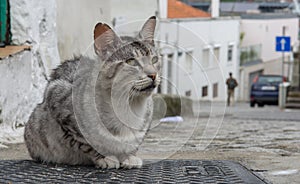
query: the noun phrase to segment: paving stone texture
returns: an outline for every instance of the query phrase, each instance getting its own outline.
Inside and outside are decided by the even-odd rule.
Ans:
[[[284,183],[295,184],[300,183],[300,110],[281,110],[275,106],[266,106],[263,108],[250,108],[248,103],[239,103],[232,107],[227,107],[222,103],[217,103],[211,104],[207,102],[201,102],[200,108],[195,108],[198,115],[198,117],[184,118],[184,122],[168,122],[164,123],[154,122],[153,126],[145,140],[138,154],[145,159],[154,159],[158,160],[169,159],[188,159],[211,160],[232,160],[240,163],[244,165],[256,174],[264,177],[267,181],[280,184]],[[14,144],[0,150],[0,158],[5,160],[16,159],[29,159],[29,157],[24,144]]]

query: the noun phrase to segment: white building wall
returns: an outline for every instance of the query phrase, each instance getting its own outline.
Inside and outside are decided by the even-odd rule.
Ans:
[[[262,45],[262,50],[261,59],[265,62],[271,61],[276,59],[281,58],[282,54],[280,52],[276,52],[275,49],[276,42],[275,40],[276,36],[282,36],[282,29],[284,25],[286,27],[286,31],[285,35],[291,37],[291,45],[294,46],[298,44],[298,40],[299,22],[298,18],[284,18],[280,19],[241,19],[241,33],[244,33],[244,38],[242,42],[241,41],[241,46],[248,46],[260,44]],[[286,52],[286,56],[290,55]]]
[[[57,16],[56,23],[57,21],[58,43],[59,53],[62,60],[71,59],[75,56],[86,55],[93,56],[92,49],[88,49],[91,45],[93,41],[93,32],[95,25],[99,22],[104,22],[111,25],[111,1],[101,0],[89,0],[88,2],[84,0],[56,0],[57,6]],[[88,50],[88,53],[85,52]]]
[[[90,57],[94,57],[93,42],[93,34],[94,26],[99,22],[105,23],[113,27],[113,22],[115,22],[116,26],[115,30],[122,35],[127,34],[132,34],[144,23],[146,19],[154,15],[157,10],[157,1],[149,0],[128,0],[124,1],[120,0],[88,0],[90,1],[82,0],[56,0],[57,6],[57,15],[58,41],[59,53],[62,60],[73,58],[74,56],[85,55]]]
[[[250,87],[252,83],[250,75],[261,72],[261,71],[265,74],[282,74],[282,53],[275,50],[276,46],[276,36],[282,36],[282,30],[285,25],[286,28],[285,35],[291,37],[291,46],[297,47],[298,43],[299,21],[297,17],[291,18],[280,18],[260,19],[262,18],[254,19],[241,19],[241,32],[244,36],[241,42],[241,47],[246,47],[256,45],[261,45],[261,59],[263,63],[249,66],[242,66],[240,73],[241,73],[240,84],[239,88],[241,92],[239,100],[249,100],[249,95]],[[284,53],[285,57],[285,61],[288,61],[292,53]],[[284,67],[284,75],[287,76],[287,71],[288,67],[286,64]]]
[[[56,27],[56,5],[55,0],[42,1],[36,0],[29,1],[23,0],[10,0],[10,12],[11,24],[12,44],[17,45],[21,45],[25,44],[31,46],[31,50],[21,52],[0,60],[0,148],[2,143],[21,142],[23,139],[23,126],[27,121],[36,104],[42,101],[43,94],[51,69],[55,68],[60,62],[57,46]]]
[[[128,23],[132,22],[141,21],[143,22],[152,16],[155,16],[158,7],[157,2],[158,1],[152,0],[125,0],[127,1],[121,0],[111,0],[111,17],[114,18],[119,18],[125,22],[120,22],[123,23]]]
[[[191,98],[199,100],[199,99],[216,100],[225,100],[227,95],[227,89],[225,85],[225,81],[229,72],[233,73],[234,77],[238,78],[238,52],[237,48],[239,43],[239,19],[231,19],[221,18],[219,19],[193,19],[171,20],[171,22],[165,21],[161,22],[159,33],[160,45],[161,48],[171,48],[176,54],[176,46],[178,45],[179,49],[183,54],[179,56],[179,59],[174,61],[179,65],[174,65],[175,69],[175,77],[169,80],[176,84],[176,88],[180,95],[185,95],[186,91],[191,90]],[[209,49],[212,54],[214,46],[220,49],[219,61],[211,55],[208,67],[204,65],[205,61],[203,61],[203,49]],[[186,63],[185,52],[192,52],[194,60],[193,60],[192,71],[187,71]],[[228,46],[233,45],[233,52],[232,61],[228,62],[227,58]],[[213,84],[218,82],[218,96],[213,99]],[[202,98],[202,87],[208,86],[208,96]]]
[[[41,62],[40,65],[45,65],[42,66],[45,73],[44,75],[49,75],[52,68],[56,66],[59,62],[59,57],[57,47],[56,17],[56,5],[55,0],[43,1],[34,0],[30,1],[22,0],[10,0],[11,29],[12,39],[12,45],[18,45],[27,44],[32,46],[32,51],[34,54],[34,62]]]

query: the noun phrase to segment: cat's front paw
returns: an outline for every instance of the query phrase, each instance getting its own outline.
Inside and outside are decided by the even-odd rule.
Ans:
[[[103,158],[96,161],[96,167],[104,169],[115,169],[113,168],[117,169],[120,168],[120,163],[118,159],[114,156],[110,156]]]
[[[141,168],[143,163],[142,159],[136,156],[129,156],[129,158],[125,160],[121,163],[121,167],[129,169],[134,168]]]

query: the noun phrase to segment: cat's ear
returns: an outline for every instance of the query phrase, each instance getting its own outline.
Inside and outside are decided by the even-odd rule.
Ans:
[[[107,24],[99,23],[95,26],[94,31],[94,46],[96,54],[102,58],[106,58],[108,55],[108,54],[112,53],[121,41],[121,40],[116,34]]]
[[[154,35],[156,24],[156,18],[157,17],[153,16],[151,17],[146,21],[138,35],[139,39],[143,40],[144,41],[148,41],[154,45]]]

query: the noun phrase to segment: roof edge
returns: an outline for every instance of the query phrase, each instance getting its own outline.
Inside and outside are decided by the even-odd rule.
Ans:
[[[164,18],[159,20],[159,21],[164,22],[181,22],[198,21],[202,21],[219,20],[240,20],[242,19],[238,16],[222,16],[224,17],[219,17],[215,18],[211,17],[199,17],[183,18]]]
[[[241,19],[280,19],[295,18],[299,18],[296,14],[288,13],[264,13],[262,14],[243,14],[241,15]]]

